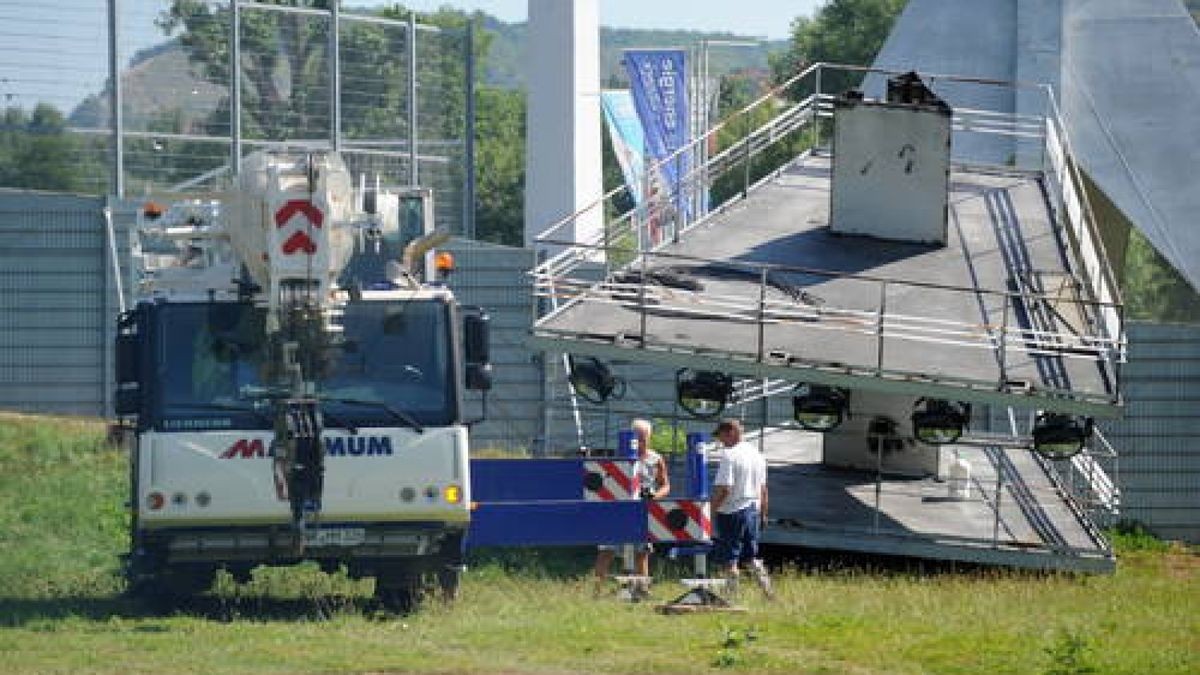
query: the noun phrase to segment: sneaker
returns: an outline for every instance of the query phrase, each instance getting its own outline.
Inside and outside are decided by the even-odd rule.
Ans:
[[[754,560],[752,566],[753,573],[756,581],[765,596],[769,600],[773,600],[775,596],[772,587],[771,581],[767,569],[761,560]]]
[[[738,596],[739,588],[739,575],[735,574],[728,574],[725,578],[725,582],[724,592],[731,598],[735,598]]]

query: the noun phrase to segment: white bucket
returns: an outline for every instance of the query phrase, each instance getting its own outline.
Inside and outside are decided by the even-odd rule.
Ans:
[[[950,499],[965,500],[970,498],[971,472],[971,467],[968,461],[960,457],[956,457],[950,465],[948,475],[948,491]]]

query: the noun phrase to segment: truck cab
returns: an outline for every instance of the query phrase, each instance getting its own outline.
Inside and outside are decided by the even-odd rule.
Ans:
[[[382,218],[353,208],[342,224],[367,243],[332,270],[319,270],[328,284],[308,283],[298,305],[271,294],[282,289],[296,295],[295,286],[272,278],[271,251],[255,262],[267,272],[254,278],[229,233],[240,228],[259,229],[265,224],[236,219],[248,210],[191,204],[145,228],[174,259],[142,251],[141,297],[134,308],[120,316],[117,348],[118,414],[131,428],[132,537],[128,565],[131,588],[158,599],[176,599],[208,588],[218,568],[244,579],[257,565],[316,560],[326,571],[344,567],[352,577],[374,576],[379,599],[402,609],[412,605],[427,579],[436,579],[448,595],[456,591],[470,509],[468,425],[462,414],[463,390],[488,388],[487,317],[479,309],[462,307],[432,269],[424,269],[425,252],[400,239],[404,212],[418,215],[418,235],[428,237],[432,196],[419,190],[390,202],[397,211]],[[261,164],[271,170],[304,164],[306,194],[299,198],[318,213],[328,213],[327,203],[357,196],[319,193],[333,181],[320,182],[319,171],[344,172],[336,157],[268,159]],[[301,229],[317,248],[334,245],[338,223],[323,215],[319,226]],[[295,193],[260,200],[269,219],[296,202]],[[418,261],[411,273],[396,274],[395,259],[401,248]],[[310,255],[303,247],[292,247],[293,255]]]

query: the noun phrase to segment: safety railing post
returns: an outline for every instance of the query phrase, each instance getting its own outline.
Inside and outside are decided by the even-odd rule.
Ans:
[[[647,253],[641,251],[640,255],[641,263],[641,272],[639,280],[639,315],[640,321],[639,344],[644,349],[646,345],[647,324],[646,293]]]
[[[884,449],[884,439],[881,437],[876,448],[876,467],[874,508],[872,529],[874,533],[878,533],[880,525],[882,493],[882,468]]]
[[[750,116],[748,112],[743,111],[744,129],[743,146],[743,183],[742,198],[745,199],[748,195],[751,171],[750,167],[751,157],[751,146],[750,141],[751,127]]]
[[[1001,516],[1001,510],[1004,466],[997,456],[997,460],[994,463],[997,475],[994,500],[994,512],[993,535],[992,542],[994,547],[998,547],[999,543],[999,535]],[[996,447],[996,453],[1002,453],[1006,451],[1001,447]]]
[[[679,233],[685,223],[685,219],[688,212],[687,203],[687,195],[689,191],[685,189],[686,179],[682,171],[682,153],[677,153],[673,160],[676,178],[673,210],[676,216],[672,220],[671,242],[679,242]]]
[[[883,370],[885,318],[887,290],[888,283],[884,280],[880,285],[880,296],[877,320],[877,374],[882,374]]]
[[[999,339],[999,377],[998,390],[1004,390],[1007,382],[1007,370],[1006,353],[1007,335],[1008,317],[1010,305],[1010,297],[1008,293],[1004,293],[1001,318],[1001,325]]]
[[[689,499],[704,500],[709,499],[709,493],[705,447],[709,441],[708,434],[697,432],[687,433],[686,440],[687,447],[688,493]]]
[[[768,268],[762,267],[760,274],[760,287],[758,313],[757,354],[757,362],[762,363],[765,357],[765,334],[766,312],[766,291],[768,279]]]
[[[822,80],[822,72],[824,66],[819,64],[816,69],[814,77],[815,84],[814,88],[813,105],[813,134],[812,151],[815,153],[820,143],[820,127],[821,121],[820,114],[821,110]]]

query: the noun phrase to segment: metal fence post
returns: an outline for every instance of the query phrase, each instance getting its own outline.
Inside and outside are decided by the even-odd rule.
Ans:
[[[475,19],[468,20],[465,35],[465,75],[466,85],[465,98],[464,161],[465,165],[464,174],[464,237],[472,240],[476,239],[475,218],[476,191],[475,166],[475,136],[476,114],[475,88],[476,66],[474,49],[475,27]]]
[[[329,50],[330,84],[331,143],[333,151],[339,151],[341,147],[341,114],[340,47],[340,0],[334,0],[330,4]]]
[[[408,107],[409,121],[409,159],[410,165],[409,180],[411,186],[419,186],[418,127],[417,82],[417,26],[415,13],[410,11],[407,28],[408,34],[409,76]]]
[[[119,198],[124,198],[125,191],[123,145],[124,122],[123,117],[123,96],[120,73],[119,42],[119,23],[118,18],[119,0],[108,0],[109,43],[108,47],[109,63],[109,75],[111,84],[110,105],[112,113],[113,177],[111,184],[114,194]]]
[[[231,133],[230,168],[232,176],[237,176],[240,172],[240,167],[242,154],[240,64],[241,56],[240,23],[241,19],[240,0],[230,0],[231,26],[230,79],[230,113]]]

